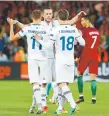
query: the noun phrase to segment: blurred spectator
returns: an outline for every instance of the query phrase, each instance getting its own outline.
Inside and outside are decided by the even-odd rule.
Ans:
[[[0,52],[0,62],[7,62],[8,60],[7,56],[1,51]]]
[[[4,28],[0,28],[0,51],[3,51],[4,47],[4,43],[5,45],[4,41],[4,37],[3,36],[4,32]]]
[[[107,48],[106,49],[108,56],[108,62],[109,60],[109,35],[107,35],[106,38],[106,44]]]
[[[26,61],[26,57],[24,51],[25,50],[21,47],[19,47],[19,50],[15,53],[14,58],[14,62],[22,62]]]
[[[104,19],[103,13],[103,9],[104,7],[103,3],[99,3],[95,5],[94,8],[94,10],[95,8],[94,13],[96,17],[95,22],[95,26],[98,30],[101,25]]]

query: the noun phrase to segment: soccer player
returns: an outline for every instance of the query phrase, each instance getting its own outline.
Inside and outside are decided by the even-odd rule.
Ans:
[[[31,17],[33,21],[32,23],[25,27],[16,34],[14,34],[13,27],[14,22],[13,21],[12,19],[8,19],[8,21],[10,25],[10,38],[12,41],[22,38],[24,36],[28,37],[27,38],[28,48],[28,68],[30,84],[32,84],[33,88],[33,92],[35,101],[38,105],[38,112],[37,110],[36,114],[41,114],[42,112],[43,106],[42,108],[41,97],[41,92],[40,81],[41,83],[44,77],[44,73],[43,73],[45,69],[45,64],[46,59],[45,50],[42,46],[42,45],[37,42],[34,37],[35,32],[36,33],[39,34],[43,36],[46,34],[46,31],[43,30],[43,26],[41,24],[41,16],[42,18],[41,11],[39,10],[34,10],[32,13],[32,17]]]
[[[89,68],[90,77],[91,81],[91,85],[92,97],[92,102],[93,104],[96,103],[96,88],[97,90],[96,76],[98,73],[98,47],[100,39],[100,35],[99,31],[95,28],[94,27],[90,21],[90,17],[87,15],[85,16],[81,19],[81,23],[84,28],[82,29],[84,30],[81,30],[83,35],[84,41],[85,39],[86,44],[82,52],[79,63],[78,68],[78,79],[77,77],[78,83],[77,81],[78,85],[78,90],[80,95],[78,101],[77,99],[76,103],[79,103],[84,101],[83,90],[83,74],[87,67]]]
[[[44,42],[44,41],[40,39],[44,37],[42,37],[37,34],[35,36],[36,40],[44,46],[48,48],[49,48],[51,45],[56,44],[56,77],[56,83],[57,83],[59,88],[58,89],[58,97],[61,98],[63,98],[61,99],[59,99],[59,106],[56,112],[56,114],[60,114],[64,105],[64,103],[62,103],[62,100],[63,99],[67,99],[67,100],[70,104],[71,107],[70,114],[71,115],[75,112],[76,108],[76,104],[72,96],[72,94],[68,86],[68,83],[72,83],[74,79],[74,40],[76,39],[80,44],[81,45],[85,45],[85,42],[81,35],[79,33],[77,29],[73,26],[68,25],[68,23],[66,23],[68,19],[69,15],[68,11],[64,9],[62,9],[58,11],[58,20],[60,25],[52,29],[52,31],[50,35],[50,38],[48,42]]]
[[[55,50],[54,49],[55,45],[53,45],[48,49],[47,50],[47,63],[46,61],[47,65],[46,63],[46,69],[47,77],[48,79],[43,81],[42,88],[43,91],[42,92],[43,95],[45,95],[42,99],[43,100],[42,103],[44,103],[44,101],[46,105],[46,84],[48,85],[47,88],[47,92],[49,88],[50,90],[50,85],[53,80],[55,80],[55,76],[56,78],[55,73]],[[43,28],[44,27],[47,31],[47,33],[45,37],[47,40],[48,41],[49,40],[49,36],[51,31],[53,27],[59,25],[59,23],[53,20],[52,19],[53,15],[53,11],[49,6],[45,6],[47,7],[44,7],[43,11],[43,15],[44,21],[42,21]]]

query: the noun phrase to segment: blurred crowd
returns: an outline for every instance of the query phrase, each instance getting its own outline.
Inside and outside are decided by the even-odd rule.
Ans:
[[[69,19],[70,19],[76,15],[76,14],[82,10],[84,10],[86,13],[91,15],[91,18],[92,22],[95,26],[99,30],[101,34],[101,38],[99,48],[99,59],[100,63],[102,61],[106,62],[109,61],[109,2],[107,1],[98,2],[90,1],[49,1],[36,1],[4,1],[6,2],[0,1],[0,61],[13,61],[18,62],[23,61],[27,61],[27,45],[25,41],[25,39],[22,39],[17,41],[9,42],[9,34],[10,28],[8,23],[7,22],[7,17],[9,17],[17,20],[25,24],[27,24],[31,22],[31,12],[35,9],[40,9],[47,5],[52,7],[54,11],[54,17],[56,14],[58,9],[64,8],[68,10],[70,12],[70,16]],[[19,27],[15,26],[15,32],[17,32],[20,30]],[[78,23],[77,25],[78,29],[80,25]]]

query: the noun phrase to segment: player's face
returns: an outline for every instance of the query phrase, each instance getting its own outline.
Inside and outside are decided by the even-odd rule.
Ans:
[[[47,20],[45,21],[50,22],[52,19],[53,13],[52,9],[45,9],[44,11],[44,15],[43,13],[44,20]]]
[[[82,18],[81,21],[82,26],[88,28],[86,27],[90,27],[90,23],[91,24],[89,20]]]

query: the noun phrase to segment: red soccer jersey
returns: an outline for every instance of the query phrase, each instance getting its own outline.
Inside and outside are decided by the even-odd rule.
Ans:
[[[85,28],[81,30],[83,35],[84,40],[85,38],[85,43],[86,43],[81,56],[80,59],[80,61],[78,67],[78,71],[80,71],[82,73],[87,69],[85,68],[89,67],[89,73],[96,74],[98,73],[98,47],[100,39],[100,34],[98,30],[94,28]]]
[[[89,56],[90,57],[98,56],[98,47],[100,39],[100,35],[99,31],[95,28],[89,27],[90,28],[85,28],[81,29],[83,36],[84,40],[85,38],[85,44],[86,42],[82,55],[84,52],[85,57]]]

